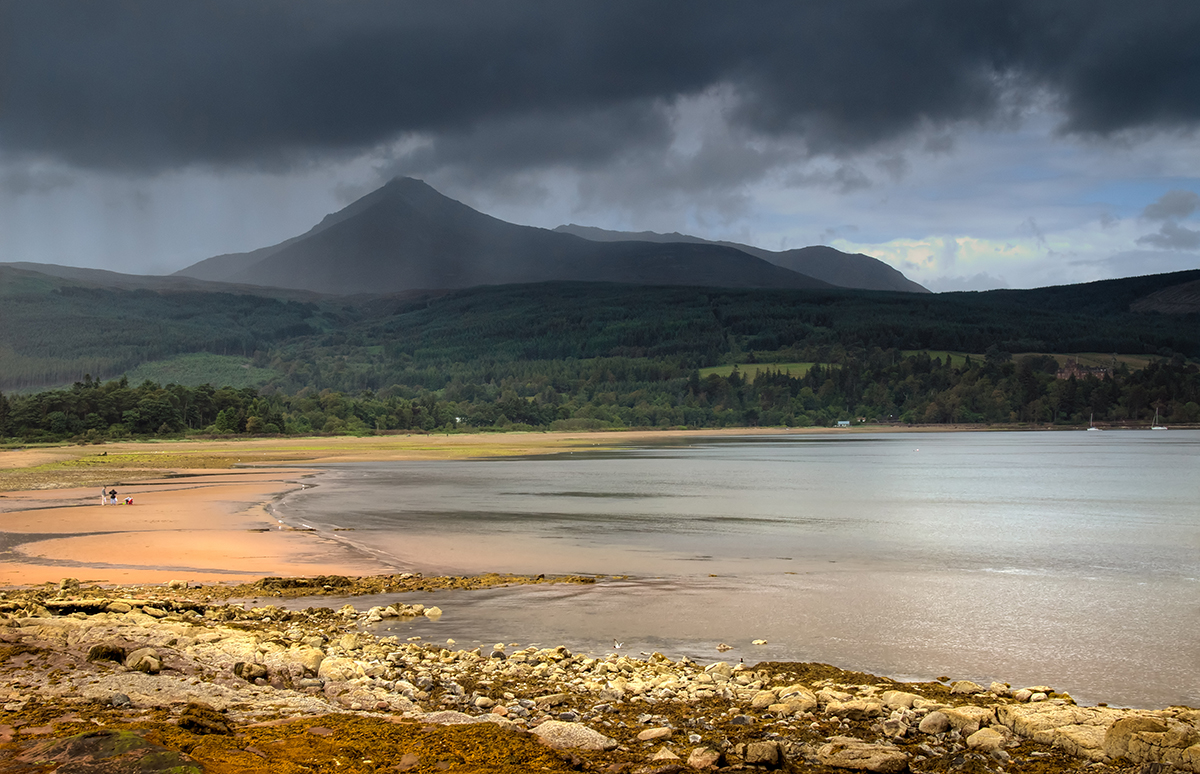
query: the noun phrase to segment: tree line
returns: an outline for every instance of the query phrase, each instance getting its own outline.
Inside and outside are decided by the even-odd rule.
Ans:
[[[831,426],[842,420],[930,425],[1018,423],[1068,425],[1147,422],[1157,411],[1161,421],[1179,424],[1200,423],[1200,369],[1179,355],[1155,360],[1136,370],[1123,365],[1107,373],[1060,377],[1057,359],[1045,354],[1014,357],[994,346],[984,355],[956,363],[921,352],[904,356],[897,349],[841,350],[801,374],[775,369],[744,375],[735,367],[730,375],[706,375],[680,361],[617,357],[583,360],[523,361],[468,382],[455,377],[435,388],[407,385],[353,392],[308,387],[292,393],[266,389],[128,383],[126,378],[101,382],[88,376],[68,388],[23,394],[0,394],[0,437],[21,442],[52,441],[98,442],[126,438],[243,434],[366,434],[382,432],[760,426]]]

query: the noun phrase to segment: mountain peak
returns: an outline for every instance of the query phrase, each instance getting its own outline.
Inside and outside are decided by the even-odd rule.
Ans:
[[[239,255],[218,256],[188,267],[177,274],[203,279],[306,290],[333,294],[392,293],[410,290],[463,288],[479,285],[565,281],[610,282],[643,285],[683,285],[716,287],[827,288],[827,283],[771,263],[734,247],[707,244],[649,243],[602,244],[575,236],[502,221],[445,196],[418,178],[399,177],[327,217],[305,234],[274,246]]]

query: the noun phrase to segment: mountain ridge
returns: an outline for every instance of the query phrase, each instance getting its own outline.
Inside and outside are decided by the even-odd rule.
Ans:
[[[727,246],[680,243],[621,242],[607,244],[539,228],[508,223],[444,196],[423,182],[410,178],[398,178],[326,218],[303,235],[247,253],[216,256],[176,272],[175,276],[345,295],[400,292],[418,289],[455,289],[482,285],[556,281],[618,282],[627,284],[810,289],[828,288],[832,285]]]
[[[921,293],[931,293],[927,288],[905,277],[903,273],[875,258],[859,253],[846,253],[829,246],[817,245],[783,251],[772,251],[746,244],[719,240],[709,240],[677,232],[663,233],[650,231],[623,232],[573,224],[558,225],[554,230],[560,233],[569,233],[594,241],[612,242],[618,241],[680,242],[718,245],[731,247],[780,266],[824,281],[839,287],[868,290],[884,290]]]

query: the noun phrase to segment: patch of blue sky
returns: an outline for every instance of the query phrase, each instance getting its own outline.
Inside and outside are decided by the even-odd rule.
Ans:
[[[1081,194],[1081,203],[1104,205],[1112,210],[1112,214],[1118,217],[1135,217],[1141,214],[1145,207],[1157,200],[1168,191],[1181,189],[1194,191],[1200,194],[1200,179],[1184,177],[1157,177],[1153,178],[1129,179],[1108,181],[1092,187]]]

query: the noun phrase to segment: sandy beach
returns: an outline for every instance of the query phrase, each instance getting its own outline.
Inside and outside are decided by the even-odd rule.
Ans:
[[[65,446],[0,451],[0,586],[24,586],[60,581],[64,576],[101,584],[160,583],[176,579],[197,583],[242,582],[266,576],[382,575],[407,569],[386,564],[331,537],[282,525],[263,506],[304,484],[305,464],[398,460],[441,460],[555,453],[682,437],[813,432],[771,429],[719,431],[478,434],[112,443],[96,446]],[[134,503],[100,506],[100,488],[117,488],[121,502],[130,495]]]

